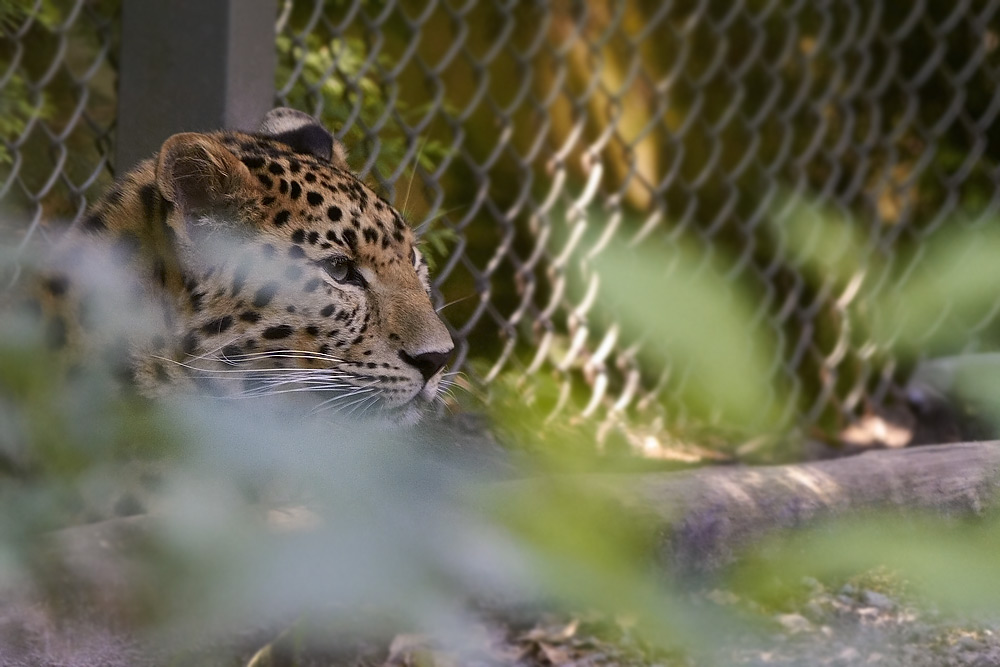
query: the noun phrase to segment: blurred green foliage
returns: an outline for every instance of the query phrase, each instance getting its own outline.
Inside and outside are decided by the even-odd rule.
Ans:
[[[50,357],[36,322],[0,317],[0,512],[0,583],[33,582],[41,589],[97,597],[90,621],[99,623],[112,604],[118,621],[188,665],[204,658],[197,645],[218,648],[237,627],[274,627],[266,642],[308,617],[325,626],[327,635],[363,626],[425,631],[449,645],[463,645],[476,612],[465,605],[468,599],[536,600],[551,608],[598,610],[607,616],[635,618],[630,630],[645,646],[704,664],[726,654],[728,637],[755,637],[766,644],[773,611],[799,608],[802,576],[835,583],[881,566],[910,583],[919,601],[996,612],[995,524],[964,526],[917,519],[903,525],[890,516],[794,537],[784,536],[731,574],[730,587],[758,603],[752,613],[696,603],[677,589],[668,565],[654,559],[663,538],[655,512],[624,513],[586,477],[537,476],[513,496],[512,486],[453,466],[436,436],[298,417],[294,403],[259,401],[228,403],[197,396],[141,402],[117,392],[99,365],[68,378]],[[783,388],[765,386],[768,339],[755,331],[746,296],[732,290],[718,269],[654,247],[614,247],[607,251],[598,307],[612,309],[623,325],[654,334],[648,353],[691,359],[696,377],[689,400],[730,423],[773,428]],[[49,531],[80,520],[79,501],[118,491],[135,461],[159,462],[158,508],[141,526],[139,548],[100,553],[126,580],[114,594],[65,572],[68,563],[53,559],[51,539],[87,534]],[[494,418],[517,436],[519,447],[544,453],[522,471],[529,476],[566,464],[588,427],[550,416],[559,391],[557,384],[531,395],[510,387],[518,399],[501,400]],[[976,261],[942,273],[944,290],[990,277]],[[925,252],[951,266],[952,249],[977,240],[955,237],[930,245]],[[907,288],[894,307],[922,313],[920,294]],[[670,308],[650,308],[634,286],[639,281],[658,294]],[[901,324],[921,326],[919,317],[901,316]],[[975,303],[982,290],[957,291]],[[264,518],[286,515],[278,530]],[[809,263],[808,243],[797,260]],[[951,335],[962,335],[961,319]]]
[[[635,232],[652,205],[672,213],[670,243],[612,244],[593,266],[601,276],[597,310],[642,344],[643,363],[685,380],[671,400],[733,434],[728,452],[748,437],[786,427],[803,409],[793,396],[821,394],[819,365],[834,352],[910,366],[926,355],[960,351],[974,339],[994,340],[996,224],[980,214],[993,195],[1000,126],[982,127],[985,150],[970,167],[970,125],[952,122],[929,142],[925,132],[956,103],[953,75],[980,54],[995,64],[998,52],[962,30],[927,30],[954,10],[953,2],[926,2],[926,21],[897,39],[901,81],[912,80],[943,43],[943,63],[918,84],[890,85],[878,99],[851,94],[841,55],[815,48],[818,35],[844,36],[854,23],[846,10],[778,3],[798,12],[794,41],[773,3],[747,3],[760,16],[755,31],[725,20],[732,3],[675,3],[666,19],[679,39],[646,40],[636,49],[615,38],[600,46],[602,84],[587,105],[572,102],[590,80],[593,61],[585,39],[568,47],[568,82],[549,110],[523,104],[499,119],[496,104],[470,105],[482,81],[501,106],[525,70],[507,57],[477,68],[463,62],[441,75],[446,93],[432,104],[421,67],[411,60],[394,82],[383,75],[409,46],[412,29],[400,16],[387,17],[378,53],[365,26],[345,35],[323,28],[297,40],[279,37],[279,81],[303,65],[288,101],[345,131],[353,166],[394,178],[396,201],[418,219],[442,207],[417,174],[451,164],[440,179],[445,205],[473,205],[476,224],[457,232],[446,219],[426,236],[435,264],[459,247],[475,268],[495,262],[507,220],[514,221],[513,251],[523,259],[538,250],[556,257],[569,234],[560,208],[539,222],[521,214],[520,199],[547,197],[552,164],[523,164],[542,126],[552,129],[546,141],[563,146],[584,113],[593,115],[564,161],[570,197],[579,194],[588,175],[584,153],[622,109],[618,136],[603,145],[604,193],[621,193],[628,215],[622,229]],[[151,405],[116,394],[102,373],[68,381],[41,345],[42,336],[25,323],[2,317],[0,327],[0,581],[10,583],[53,574],[34,565],[48,530],[75,520],[78,499],[113,491],[131,460],[167,457],[166,522],[158,527],[144,571],[153,613],[143,632],[220,632],[263,611],[282,618],[335,605],[333,624],[348,627],[367,604],[395,605],[408,623],[453,637],[463,633],[464,596],[484,585],[527,591],[565,605],[641,615],[640,633],[655,645],[709,653],[724,629],[755,630],[755,622],[693,608],[648,569],[651,535],[641,522],[625,524],[585,487],[552,482],[515,504],[491,503],[479,479],[452,475],[445,463],[416,455],[413,436],[288,423],[284,413],[180,400]],[[839,580],[886,565],[933,603],[996,613],[996,526],[875,519],[781,541],[733,576],[733,584],[776,609],[794,604],[794,589],[805,574]],[[526,379],[517,366],[489,389],[489,409],[515,447],[534,453],[538,469],[571,469],[595,425],[556,407],[587,402],[588,392],[548,369]],[[282,543],[243,502],[246,486],[260,486],[277,472],[318,507],[322,528]],[[72,99],[70,82],[63,76],[34,100],[17,73],[0,97],[0,138],[18,137],[33,114],[60,124]],[[803,336],[800,322],[766,324],[795,284],[801,303],[820,303],[814,332],[818,350],[791,378],[781,370],[783,342]],[[712,74],[676,79],[666,115],[652,87],[636,84],[615,101],[637,51],[650,79],[662,78],[684,52],[690,71]],[[958,391],[1000,415],[1000,381],[990,367],[973,364],[958,376]],[[496,7],[481,2],[463,15],[470,52],[479,55],[503,32]],[[423,23],[417,52],[431,64],[455,41],[451,16],[436,14]],[[958,117],[981,119],[994,98],[984,67],[965,79]],[[502,316],[519,308],[524,285],[510,278],[509,261],[487,287],[493,309]],[[56,2],[43,2],[26,71],[37,72],[54,46],[44,31],[63,15]],[[470,338],[478,368],[485,373],[506,342],[488,317]],[[87,135],[69,140],[74,165],[83,171],[99,161],[102,147]],[[24,147],[28,182],[48,177],[43,136]],[[95,119],[113,120],[113,77],[106,73],[95,82]],[[776,182],[796,184],[798,192],[821,192],[837,206],[821,206],[805,197],[761,198]],[[447,299],[459,299],[482,287],[461,266],[443,288]],[[530,64],[536,92],[546,93],[557,70],[548,52]],[[633,35],[661,6],[639,1],[626,9],[625,31]],[[101,46],[93,35],[70,41],[71,62],[87,64]],[[544,261],[533,272],[536,303],[547,303],[555,276]],[[902,0],[880,4],[888,32],[913,10]],[[874,130],[894,137],[865,153],[840,150],[845,137],[860,147]],[[549,27],[564,38],[576,16],[560,4]],[[838,92],[821,104],[792,107],[801,90]],[[73,215],[74,197],[57,191],[50,204],[53,215]],[[24,19],[23,3],[0,0],[0,22]],[[891,44],[875,41],[869,53],[845,56],[883,64]],[[830,386],[845,394],[861,375],[849,366]],[[610,18],[598,6],[583,34],[597,37]],[[766,267],[777,296],[762,297],[763,285],[748,267]],[[625,145],[660,114],[665,119],[639,147]],[[557,367],[571,341],[562,335],[552,345],[549,366]],[[463,322],[480,304],[474,298],[455,304],[454,321]],[[514,7],[520,25],[537,25],[537,6]],[[772,60],[786,45],[803,57],[776,68]],[[395,121],[417,124],[437,108],[417,140]],[[735,101],[752,122],[722,123]],[[664,188],[643,188],[674,168],[675,179]],[[705,16],[688,34],[682,29],[696,8]],[[344,3],[330,2],[324,9],[335,24]],[[521,340],[537,340],[531,321],[523,320]],[[496,154],[498,135],[509,132],[511,148]],[[523,47],[534,34],[508,36],[513,47]],[[591,225],[603,232],[608,217],[595,213]],[[747,53],[758,46],[764,57],[748,62]],[[588,285],[573,274],[571,291]],[[456,134],[466,154],[456,161]],[[743,76],[735,96],[732,71]],[[836,335],[847,321],[848,341]],[[771,220],[748,229],[746,220]]]
[[[687,375],[682,402],[704,421],[718,423],[725,429],[748,429],[749,434],[775,432],[788,425],[788,416],[798,412],[780,378],[774,374],[771,361],[776,355],[777,341],[772,332],[757,326],[754,298],[726,279],[722,260],[705,262],[702,253],[690,246],[647,245],[629,248],[619,245],[602,253],[599,266],[604,282],[603,303],[613,311],[613,320],[642,336],[645,354],[654,357],[639,363],[670,364]]]
[[[994,426],[1000,423],[996,399],[999,386],[995,365],[983,362],[987,357],[972,357],[966,362],[961,361],[961,351],[993,340],[998,303],[995,285],[1000,278],[996,257],[1000,254],[1000,235],[996,218],[988,217],[973,224],[959,217],[918,245],[887,256],[873,248],[868,239],[857,233],[858,225],[842,212],[798,197],[786,197],[776,209],[769,229],[792,263],[831,287],[831,293],[852,337],[846,343],[856,350],[866,346],[871,358],[911,368],[925,360],[956,355],[954,377],[940,379],[941,387],[936,388],[951,400],[985,409]]]
[[[883,585],[898,586],[905,582],[906,592],[913,597],[971,616],[989,617],[999,613],[1000,585],[998,578],[1000,571],[995,555],[1000,543],[1000,526],[994,516],[981,521],[959,521],[930,516],[911,516],[902,520],[898,517],[877,516],[839,521],[831,525],[774,540],[756,550],[755,555],[731,574],[735,587],[774,606],[780,606],[805,577],[816,577],[824,581],[841,582],[862,573],[882,572],[888,574]]]

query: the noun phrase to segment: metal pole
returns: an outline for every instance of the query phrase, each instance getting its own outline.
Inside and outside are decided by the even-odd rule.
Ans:
[[[115,162],[116,172],[121,174],[156,151],[167,137],[177,132],[221,129],[253,129],[273,104],[276,60],[275,40],[276,0],[124,0],[123,4]]]

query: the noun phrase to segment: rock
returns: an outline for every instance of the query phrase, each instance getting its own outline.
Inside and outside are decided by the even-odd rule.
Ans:
[[[805,606],[803,610],[808,618],[815,621],[822,620],[826,615],[826,611],[821,603],[815,600],[810,600]]]
[[[895,606],[894,602],[886,595],[870,590],[866,590],[862,592],[861,599],[865,604],[883,610],[891,609]]]
[[[777,616],[778,622],[787,630],[793,634],[797,634],[801,632],[805,632],[812,629],[812,624],[806,618],[799,614],[784,614]]]
[[[836,660],[841,664],[857,664],[857,662],[860,657],[859,651],[853,647],[844,648],[836,657]]]
[[[962,636],[956,643],[957,647],[964,651],[978,650],[982,648],[982,643],[976,638],[969,636]]]

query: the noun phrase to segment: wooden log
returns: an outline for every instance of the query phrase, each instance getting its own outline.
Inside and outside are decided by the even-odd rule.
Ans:
[[[656,535],[657,556],[665,566],[683,571],[707,572],[731,563],[747,545],[778,532],[797,529],[833,519],[870,516],[877,512],[962,517],[982,516],[1000,505],[1000,441],[991,441],[875,451],[852,457],[810,463],[759,467],[715,467],[681,472],[577,475],[558,478],[572,483],[575,490],[589,491],[645,522]],[[148,538],[151,518],[134,517],[67,529],[53,535],[53,546],[68,570],[102,582],[107,589],[116,589],[121,572],[114,565],[116,559],[134,554],[136,540]],[[530,493],[543,497],[556,485],[551,477],[534,478],[488,483],[490,501],[510,504]],[[275,521],[275,532],[288,531],[288,526]]]
[[[1000,501],[1000,441],[988,441],[873,451],[856,456],[810,463],[762,467],[705,468],[694,471],[633,476],[594,476],[590,482],[629,509],[655,518],[660,535],[658,555],[667,566],[682,572],[706,572],[732,563],[745,546],[777,533],[840,518],[862,518],[878,512],[958,517],[979,516],[996,509]]]
[[[649,523],[659,537],[657,554],[667,566],[705,572],[731,563],[742,548],[776,532],[805,527],[831,519],[870,516],[876,512],[907,513],[953,517],[981,516],[1000,506],[1000,440],[874,451],[856,456],[801,464],[752,467],[711,467],[691,471],[632,474],[591,474],[560,477],[561,481],[571,481],[576,490],[593,489],[595,496],[611,500],[619,507]],[[67,529],[54,535],[54,545],[69,568],[111,584],[120,575],[113,565],[116,555],[133,554],[135,540],[148,538],[149,518],[134,517]],[[543,497],[553,485],[553,478],[537,477],[488,483],[490,500],[503,504],[532,493]],[[285,522],[275,521],[275,533],[289,530]]]

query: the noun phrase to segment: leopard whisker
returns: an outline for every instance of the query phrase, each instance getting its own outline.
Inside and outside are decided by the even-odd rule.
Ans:
[[[339,390],[343,387],[296,387],[284,389],[279,389],[270,387],[254,389],[244,391],[232,398],[254,398],[264,396],[270,396],[283,394],[309,392],[314,393],[325,391]]]
[[[421,139],[414,161],[413,167],[411,169],[411,176],[407,188],[403,203],[400,209],[405,212],[409,197],[413,182],[416,176],[419,165],[420,158],[428,137],[425,134]]]
[[[248,390],[232,395],[228,395],[222,396],[222,398],[232,400],[242,400],[250,398],[256,398],[293,393],[306,392],[311,392],[315,389],[307,388],[273,389],[258,389]]]
[[[356,387],[354,391],[349,392],[337,395],[323,401],[311,410],[309,414],[315,414],[321,411],[337,408],[341,408],[345,406],[334,405],[338,402],[353,398],[360,395],[375,392],[377,388],[371,387]]]
[[[435,308],[435,312],[439,313],[446,308],[456,304],[474,297],[479,295],[477,294],[471,294],[451,301],[442,305],[442,306]]]
[[[347,414],[348,417],[353,417],[356,412],[363,417],[370,408],[372,406],[376,403],[380,397],[379,393],[369,397],[363,397],[363,400],[352,403],[347,406],[342,406],[345,408],[350,407],[350,405],[356,405]]]
[[[364,406],[361,413],[363,416],[369,412],[374,409],[377,404],[377,400],[372,400],[369,404]]]
[[[303,360],[326,363],[324,364],[338,365],[344,361],[339,358],[300,354],[268,354],[259,356],[240,358],[234,358],[230,357],[210,359],[208,360],[234,367],[245,364],[273,359],[280,359]],[[300,370],[308,370],[304,368]]]
[[[314,378],[301,376],[285,377],[270,377],[266,378],[252,375],[252,379],[262,386],[281,386],[290,384],[323,385],[329,384],[336,381],[339,378]],[[215,374],[206,372],[191,376],[198,379],[228,381],[235,379],[230,375]],[[354,386],[345,383],[341,383],[345,386]]]
[[[417,236],[422,236],[427,227],[437,220],[458,211],[471,208],[471,204],[462,204],[464,205],[455,206],[447,209],[443,209],[421,221],[416,228]]]
[[[219,397],[234,398],[267,395],[292,392],[318,392],[350,389],[355,385],[318,378],[294,378],[267,382],[260,380],[257,386],[249,389],[244,389],[232,396],[224,395]],[[232,380],[230,376],[219,376],[208,374],[195,376],[201,379]],[[283,387],[293,387],[290,389],[280,389]]]
[[[340,389],[351,388],[355,386],[344,382],[336,382],[331,378],[313,377],[301,377],[303,378],[280,379],[271,379],[263,380],[258,384],[262,388],[267,389],[293,385],[303,385],[302,390],[307,391],[320,391],[326,389]]]
[[[239,336],[228,339],[227,341],[220,344],[215,348],[207,351],[199,355],[187,354],[187,357],[193,360],[217,360],[216,354],[226,347],[236,342]]]
[[[170,358],[157,355],[151,355],[151,358],[193,370],[197,370],[209,372],[228,373],[235,373],[233,374],[260,372],[289,371],[306,373],[317,372],[323,373],[340,372],[344,372],[337,368],[304,368],[291,366],[255,367],[249,367],[226,369],[201,367],[196,365]],[[206,359],[204,360],[214,363],[225,363],[220,360]]]
[[[363,396],[344,405],[334,406],[338,411],[346,417],[353,417],[355,413],[361,405],[371,399],[371,396]]]
[[[453,376],[451,377],[444,376],[439,385],[439,389],[442,391],[446,391],[450,392],[454,389],[460,389],[469,393],[469,389],[465,386],[457,384],[457,377]]]
[[[327,373],[312,371],[306,371],[301,375],[289,377],[275,377],[255,378],[258,382],[258,386],[243,391],[241,395],[265,395],[275,393],[298,392],[310,392],[317,393],[327,391],[340,391],[357,389],[356,385],[342,381],[343,375],[339,377],[333,376]],[[291,390],[280,388],[292,386]]]
[[[337,382],[351,387],[343,381],[352,377],[348,374],[337,372],[309,371],[301,371],[284,374],[266,373],[258,373],[249,368],[246,372],[247,377],[258,379],[263,383],[276,385],[289,383],[322,384]]]
[[[339,398],[341,400],[354,399],[344,405],[331,404],[325,409],[335,409],[342,412],[352,406],[365,401],[370,398],[374,399],[378,397],[379,393],[375,388],[370,388],[370,390],[366,392],[354,392]],[[371,394],[370,396],[364,394]]]
[[[280,351],[271,351],[251,353],[244,353],[236,355],[228,355],[218,360],[238,363],[240,362],[274,358],[301,359],[310,359],[342,363],[343,358],[323,353],[311,351],[289,350],[282,350]]]
[[[234,355],[218,354],[222,350],[236,341],[239,337],[231,339],[200,355],[187,355],[191,360],[204,360],[220,362],[229,365],[236,365],[240,362],[272,357],[285,358],[309,358],[337,363],[343,363],[343,358],[319,352],[306,350],[278,350],[249,353],[242,353]]]
[[[320,373],[325,375],[338,374],[342,377],[347,378],[354,377],[350,374],[342,372],[337,369],[311,369],[278,367],[264,368],[239,368],[227,369],[205,368],[153,354],[151,358],[179,366],[186,369],[202,373],[225,374],[221,377],[229,377],[236,375],[264,374],[269,373],[275,374],[296,373]]]

